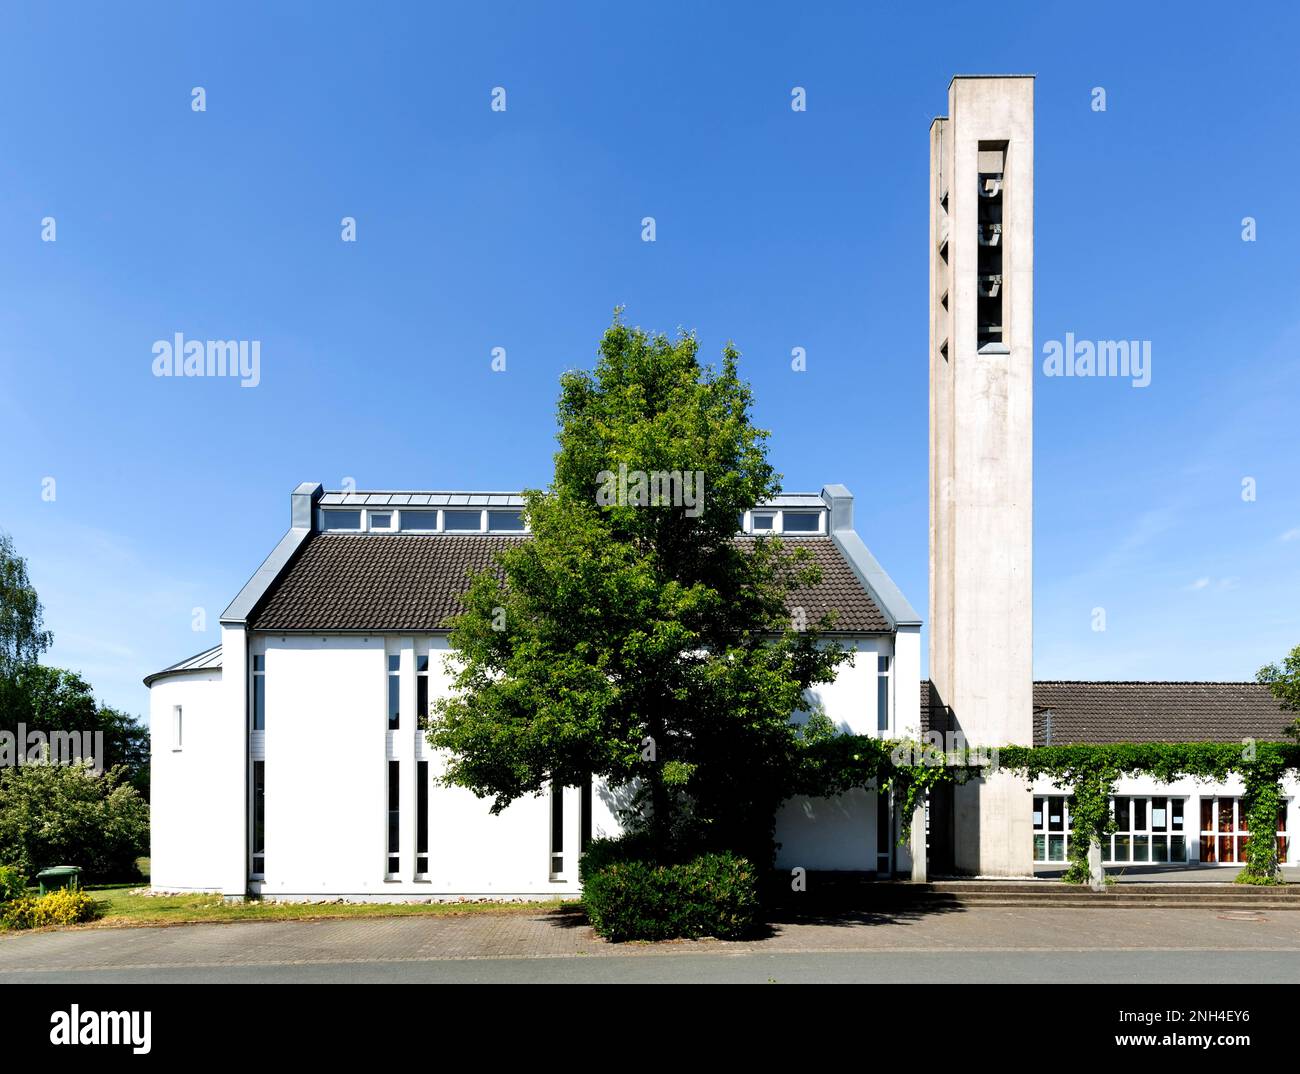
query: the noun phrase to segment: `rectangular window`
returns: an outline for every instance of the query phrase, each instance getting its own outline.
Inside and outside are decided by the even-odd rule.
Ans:
[[[751,527],[754,532],[769,532],[774,529],[775,519],[775,514],[771,512],[754,512],[752,515]]]
[[[428,677],[429,661],[429,656],[425,654],[416,656],[417,672],[417,689],[416,718],[417,728],[422,729],[427,728],[429,699],[429,681]]]
[[[417,827],[416,874],[420,877],[426,876],[428,872],[429,812],[429,778],[428,773],[429,765],[428,761],[418,761],[417,766]]]
[[[887,792],[877,792],[877,874],[883,876],[890,876],[891,846],[892,842],[891,829],[890,796]]]
[[[252,838],[251,842],[252,854],[252,875],[261,879],[265,874],[265,851],[264,847],[265,825],[265,780],[264,775],[265,761],[253,761],[253,809]]]
[[[388,663],[387,694],[388,730],[397,730],[400,726],[400,654],[390,654],[387,659]]]
[[[550,862],[551,879],[559,879],[564,870],[563,857],[563,829],[564,825],[563,806],[563,787],[552,781],[550,800],[551,831],[550,846],[551,853]]]
[[[252,730],[257,731],[265,731],[265,657],[261,655],[253,655],[253,699]]]
[[[591,843],[593,834],[593,823],[592,810],[593,792],[592,777],[588,776],[582,786],[581,797],[581,851],[585,852]]]
[[[482,513],[476,510],[472,511],[462,510],[450,510],[444,512],[444,527],[445,531],[479,532],[482,528]]]
[[[814,534],[820,532],[820,512],[793,512],[787,511],[783,513],[782,528],[783,533],[809,533]]]
[[[387,818],[388,822],[387,859],[387,874],[391,877],[396,876],[400,871],[400,763],[396,761],[388,761],[388,803]]]
[[[183,744],[183,719],[182,706],[178,705],[173,706],[173,751],[181,751]]]
[[[399,514],[399,527],[401,532],[428,532],[437,530],[437,510],[424,510],[402,509]]]
[[[524,528],[523,513],[517,510],[508,511],[488,511],[488,527],[490,531],[509,532],[522,532]]]
[[[1115,796],[1110,802],[1116,830],[1111,838],[1102,840],[1103,860],[1108,863],[1177,863],[1186,861],[1186,839],[1182,834],[1185,800],[1180,798],[1133,796]]]
[[[361,510],[324,510],[322,514],[322,528],[326,531],[361,531]]]
[[[889,698],[890,694],[889,685],[891,656],[880,654],[878,658],[877,703],[877,723],[878,731],[885,735],[889,730]]]
[[[371,511],[369,514],[369,524],[371,530],[388,530],[392,528],[393,517],[392,512],[379,512]]]
[[[1202,797],[1201,806],[1200,861],[1210,863],[1241,863],[1246,861],[1246,853],[1250,836],[1247,815],[1239,798],[1224,796],[1215,798]],[[1287,862],[1288,844],[1286,833],[1286,806],[1284,802],[1278,814],[1274,835],[1280,862]]]
[[[1064,863],[1067,858],[1070,822],[1069,799],[1062,795],[1048,795],[1035,798],[1033,808],[1034,833],[1033,838],[1034,861],[1038,863]]]

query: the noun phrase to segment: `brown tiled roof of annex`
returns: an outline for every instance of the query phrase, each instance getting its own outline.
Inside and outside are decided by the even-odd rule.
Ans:
[[[1287,728],[1298,714],[1285,711],[1265,686],[1253,682],[1155,681],[1075,681],[1040,681],[1034,683],[1033,741],[1035,745],[1104,744],[1124,742],[1239,742],[1246,738],[1262,741],[1285,741]],[[937,690],[929,680],[920,681],[921,729],[945,732],[952,729]],[[960,724],[960,714],[953,713],[953,723]]]

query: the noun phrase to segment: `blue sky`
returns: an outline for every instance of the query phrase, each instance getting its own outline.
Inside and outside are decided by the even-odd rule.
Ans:
[[[1035,668],[1038,678],[1244,678],[1300,641],[1299,293],[1297,283],[1295,15],[1244,4],[1173,18],[1127,5],[1014,4],[871,12],[849,4],[404,5],[226,4],[8,5],[0,19],[0,519],[26,557],[56,639],[48,661],[82,670],[105,700],[145,715],[143,675],[216,642],[218,615],[288,526],[288,493],[301,479],[382,488],[514,488],[548,481],[558,373],[590,362],[614,305],[647,329],[695,328],[707,356],[735,339],[787,490],[844,482],[858,496],[858,530],[918,609],[927,605],[927,130],[954,72],[1036,72],[1036,339],[1151,339],[1153,382],[1035,378]],[[151,345],[175,334],[262,341],[261,384],[153,377]],[[490,372],[491,348],[507,349],[507,373]],[[357,243],[340,241],[342,217],[357,218]],[[791,87],[807,88],[807,112],[791,112]],[[641,242],[641,218],[656,217],[657,242]],[[1242,217],[1257,218],[1258,241],[1242,242]],[[492,87],[506,87],[507,111],[489,109]],[[807,349],[807,372],[790,371],[794,346]],[[190,110],[193,86],[205,87],[207,112]],[[57,242],[40,241],[45,216],[56,218]],[[1094,86],[1107,89],[1107,111],[1091,110]],[[207,609],[207,632],[192,631],[193,608]],[[1257,499],[1242,501],[1242,478],[1256,479]]]

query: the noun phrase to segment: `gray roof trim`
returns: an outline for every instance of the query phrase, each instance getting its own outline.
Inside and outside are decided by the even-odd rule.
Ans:
[[[146,687],[151,686],[154,681],[169,675],[193,673],[202,673],[221,669],[221,644],[211,648],[145,677],[142,681]]]
[[[921,626],[922,619],[854,530],[833,530],[830,536],[877,605],[891,621],[895,628],[905,626]]]
[[[823,487],[819,498],[828,510],[828,523],[829,535],[863,586],[894,629],[901,627],[918,627],[922,625],[922,619],[872,554],[854,528],[852,493],[842,484],[829,484]]]
[[[221,624],[244,624],[257,605],[312,532],[311,527],[294,527],[289,530],[220,617]]]

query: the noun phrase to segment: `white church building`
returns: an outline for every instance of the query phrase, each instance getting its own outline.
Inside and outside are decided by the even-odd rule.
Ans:
[[[408,899],[571,895],[578,891],[577,860],[590,838],[618,833],[617,792],[601,785],[557,788],[491,815],[488,801],[439,783],[443,760],[426,744],[420,722],[430,703],[449,689],[447,631],[472,572],[492,567],[497,551],[529,538],[520,496],[508,493],[328,492],[309,482],[292,492],[290,529],[221,617],[220,645],[149,676],[152,749],[152,883],[155,888],[288,898]],[[929,675],[921,680],[920,618],[854,530],[852,495],[841,485],[780,497],[745,514],[740,535],[769,534],[811,550],[823,579],[799,598],[811,620],[830,608],[838,612],[836,639],[855,653],[815,698],[840,730],[889,738],[958,731],[971,746],[1160,741],[1282,740],[1290,718],[1264,688],[1251,683],[1033,682],[1032,656],[1033,79],[1003,76],[954,78],[947,111],[931,127]],[[1070,828],[1068,792],[1003,773],[933,794],[928,805],[928,866],[932,873],[1024,876],[1065,866]],[[1238,868],[1246,838],[1238,786],[1122,780],[1113,802],[1117,828],[1104,857],[1117,867],[1146,870],[1199,864]],[[834,799],[788,801],[778,815],[779,865],[887,876],[910,873],[913,863],[896,838],[898,819],[874,791],[857,791]],[[1297,784],[1291,777],[1276,832],[1285,862],[1296,862]]]
[[[589,839],[619,832],[615,795],[602,785],[558,788],[490,815],[490,800],[439,784],[442,760],[426,743],[420,719],[449,687],[447,629],[472,572],[491,567],[496,552],[528,537],[519,495],[492,493],[328,492],[308,483],[293,491],[290,530],[221,617],[221,645],[150,676],[152,740],[152,881],[154,888],[290,897],[413,898],[576,894],[578,856]],[[786,495],[745,514],[743,533],[773,535],[808,549],[822,571],[821,583],[798,594],[810,621],[832,608],[839,614],[833,640],[855,651],[852,663],[814,693],[824,712],[842,730],[891,738],[920,730],[920,619],[853,530],[853,497],[840,485],[815,494]],[[783,861],[813,869],[887,872],[911,866],[874,794],[864,791],[829,799],[788,802],[777,821]]]

